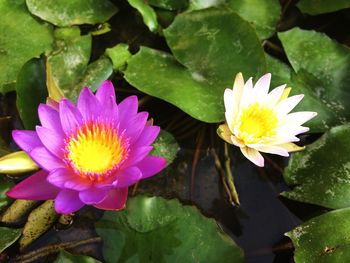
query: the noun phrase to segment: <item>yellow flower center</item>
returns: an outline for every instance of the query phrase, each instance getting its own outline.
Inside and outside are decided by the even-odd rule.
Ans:
[[[236,127],[236,136],[246,144],[252,144],[261,143],[272,137],[275,133],[276,128],[278,123],[278,119],[275,112],[270,108],[264,105],[258,103],[254,103],[243,109],[234,127]]]
[[[127,155],[127,145],[114,127],[108,124],[100,123],[93,123],[91,122],[84,125],[80,128],[66,141],[65,154],[66,163],[73,169],[75,173],[85,178],[86,176],[93,178],[108,174],[110,172],[115,168],[124,160]]]

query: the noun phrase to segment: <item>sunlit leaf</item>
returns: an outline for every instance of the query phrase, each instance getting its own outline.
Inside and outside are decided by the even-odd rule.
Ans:
[[[126,208],[119,212],[106,212],[103,217],[96,225],[96,229],[98,233],[103,239],[104,244],[103,249],[104,257],[107,263],[132,261],[139,262],[226,262],[228,258],[234,263],[243,262],[243,257],[242,252],[235,244],[217,225],[214,220],[202,216],[196,208],[189,206],[183,206],[176,200],[166,200],[160,197],[145,197],[139,196],[128,200]]]
[[[107,48],[106,50],[106,54],[111,60],[113,64],[113,69],[118,71],[125,68],[126,62],[131,56],[131,54],[128,49],[129,47],[127,44],[121,43],[111,48]]]
[[[228,3],[231,9],[235,11],[246,20],[253,24],[255,28],[257,33],[261,39],[266,39],[272,36],[276,30],[277,23],[280,17],[281,10],[281,6],[278,0],[229,0]]]
[[[153,32],[157,31],[158,27],[157,15],[156,14],[153,8],[149,5],[143,0],[128,0],[129,4],[133,7],[138,10],[142,17],[145,25],[149,28],[149,30]]]
[[[350,216],[350,208],[346,209],[342,209],[330,212],[327,213],[312,219],[290,231],[286,235],[292,239],[295,248],[294,259],[296,263],[323,263],[346,262],[350,262],[350,221],[348,220]]]
[[[30,158],[28,154],[23,151],[19,151],[17,152],[11,153],[1,157],[0,160],[0,173],[11,174],[23,173],[33,171],[38,169],[39,168],[35,162]]]
[[[285,170],[284,177],[287,183],[294,187],[291,191],[282,193],[283,196],[295,200],[319,205],[330,208],[344,208],[350,206],[350,155],[348,154],[350,150],[350,124],[334,127],[326,133],[318,140],[312,144],[307,146],[305,150],[292,155],[289,162],[288,166]]]
[[[110,1],[106,0],[73,0],[75,1],[67,0],[60,1],[52,0],[43,0],[39,1],[33,0],[26,0],[27,5],[30,12],[44,20],[49,22],[57,26],[62,27],[85,24],[91,24],[102,23],[106,21],[114,15],[118,10]]]
[[[39,22],[31,16],[26,7],[25,0],[0,0],[0,7],[1,18],[0,29],[0,93],[4,93],[15,89],[15,84],[17,77],[17,75],[23,65],[32,58],[38,56],[42,53],[51,49],[51,45],[53,41],[52,32],[51,28],[48,26]]]

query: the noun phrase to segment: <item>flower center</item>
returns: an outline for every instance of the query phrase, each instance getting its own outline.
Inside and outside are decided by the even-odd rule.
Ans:
[[[278,123],[278,120],[275,112],[270,108],[264,105],[258,103],[254,103],[243,109],[241,113],[235,126],[237,130],[236,135],[241,140],[246,144],[253,144],[260,143],[275,135],[275,131]]]
[[[86,176],[93,178],[107,175],[119,166],[126,159],[128,151],[128,144],[126,140],[123,140],[123,136],[118,135],[118,130],[110,124],[89,122],[81,127],[66,140],[65,153],[65,160],[69,167],[72,168],[75,173],[85,178]]]

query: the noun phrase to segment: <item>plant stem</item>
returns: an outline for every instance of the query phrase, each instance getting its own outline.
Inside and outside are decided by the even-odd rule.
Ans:
[[[228,144],[226,143],[225,142],[224,147],[225,164],[226,178],[227,184],[232,198],[233,204],[238,205],[240,205],[239,197],[234,184],[234,180],[233,178],[231,165],[231,161],[228,150]]]

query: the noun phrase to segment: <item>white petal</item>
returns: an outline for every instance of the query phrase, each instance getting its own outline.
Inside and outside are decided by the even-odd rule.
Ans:
[[[298,95],[295,95],[288,98],[280,102],[277,106],[276,111],[279,115],[280,116],[282,116],[289,113],[303,98],[305,96],[302,94]]]
[[[234,99],[233,96],[233,90],[229,89],[225,89],[224,94],[224,103],[226,112],[232,112]]]
[[[249,78],[247,82],[245,83],[243,92],[242,97],[240,103],[240,108],[244,107],[250,104],[250,102],[254,100],[255,96],[254,97],[253,86],[252,78]]]
[[[280,99],[283,93],[286,86],[285,84],[280,86],[279,86],[273,89],[268,95],[267,100],[267,104],[272,106],[276,105],[276,104]]]
[[[264,159],[262,155],[256,150],[248,147],[241,147],[240,149],[243,154],[245,157],[256,165],[260,167],[263,167],[264,165]]]
[[[258,150],[258,151],[272,154],[276,154],[282,156],[288,157],[289,155],[288,151],[285,149],[281,147],[269,145],[265,145],[257,148],[255,149]]]
[[[286,126],[278,127],[276,130],[277,134],[283,135],[282,134],[290,136],[296,135],[310,131],[308,127],[300,126],[284,125]]]
[[[285,119],[284,122],[289,125],[301,125],[313,118],[318,114],[315,112],[311,112],[303,111],[301,112],[296,112],[288,114]]]
[[[234,108],[233,113],[234,119],[237,114],[238,114],[240,105],[240,103],[244,89],[244,81],[242,73],[238,73],[236,76],[233,87],[233,101],[232,103]]]
[[[271,75],[272,74],[268,73],[264,75],[256,82],[256,83],[254,86],[254,91],[255,95],[258,100],[263,101],[265,100],[268,93],[271,79]]]
[[[230,138],[233,144],[238,147],[243,147],[245,146],[243,142],[233,135],[231,135],[231,138]]]

